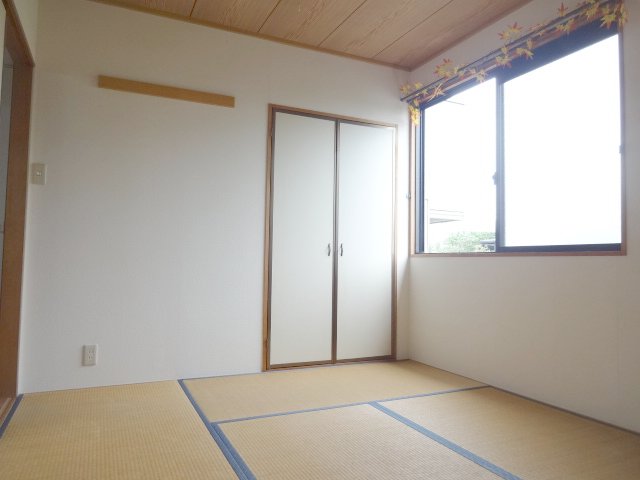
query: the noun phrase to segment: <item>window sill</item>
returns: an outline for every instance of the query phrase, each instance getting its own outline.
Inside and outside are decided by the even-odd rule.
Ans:
[[[489,258],[494,257],[523,257],[546,256],[626,256],[626,250],[625,249],[618,251],[589,251],[577,252],[573,251],[555,252],[498,252],[476,253],[472,252],[466,253],[412,253],[409,257],[485,257]]]

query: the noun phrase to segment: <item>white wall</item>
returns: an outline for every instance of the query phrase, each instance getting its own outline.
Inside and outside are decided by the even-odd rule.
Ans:
[[[34,58],[36,58],[37,28],[39,0],[13,0],[30,49]],[[52,3],[50,0],[46,3]]]
[[[38,33],[39,45],[35,77],[31,161],[47,164],[48,185],[29,187],[20,371],[21,392],[244,372],[259,371],[261,363],[263,242],[267,119],[268,102],[400,124],[400,274],[406,283],[406,229],[407,127],[405,107],[398,101],[398,87],[407,80],[404,72],[82,0],[41,2]],[[103,74],[234,95],[238,106],[231,109],[98,89],[96,75]],[[82,344],[99,343],[98,366],[80,367]],[[400,327],[400,356],[407,356],[406,306],[402,304]]]
[[[640,272],[640,138],[637,134],[640,127],[640,57],[636,54],[640,40],[640,0],[628,0],[629,21],[624,30],[624,56],[627,216],[628,256],[621,257],[410,258],[411,357],[418,360],[633,430],[640,431]],[[558,6],[556,0],[537,0],[443,55],[457,63],[466,63],[498,46],[497,33],[513,22],[528,26],[553,17]],[[430,80],[437,61],[412,72],[412,81]]]

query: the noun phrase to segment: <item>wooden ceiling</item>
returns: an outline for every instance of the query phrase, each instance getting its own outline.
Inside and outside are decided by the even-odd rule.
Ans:
[[[100,2],[168,16],[178,19],[322,51],[411,70],[436,57],[448,48],[531,0],[96,0]]]

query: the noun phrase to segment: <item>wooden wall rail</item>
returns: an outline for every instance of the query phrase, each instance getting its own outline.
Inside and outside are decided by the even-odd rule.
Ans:
[[[101,75],[98,78],[98,86],[102,88],[167,98],[233,108],[235,107],[235,97],[218,94],[168,86],[136,81],[109,76]]]

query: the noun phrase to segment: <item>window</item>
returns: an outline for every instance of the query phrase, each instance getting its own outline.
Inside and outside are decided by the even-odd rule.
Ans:
[[[416,251],[428,253],[620,251],[622,239],[622,195],[619,40],[617,33],[592,25],[539,47],[532,59],[519,58],[508,68],[497,69],[483,83],[467,82],[422,107],[416,170],[417,185]]]

